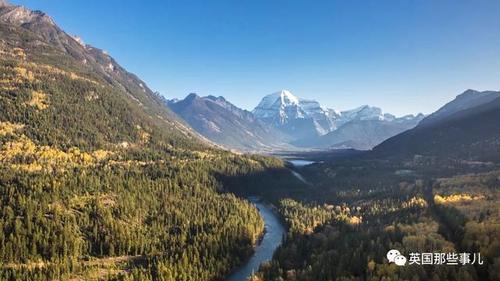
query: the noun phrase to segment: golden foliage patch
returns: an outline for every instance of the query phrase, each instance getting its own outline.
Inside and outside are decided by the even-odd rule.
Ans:
[[[25,125],[24,124],[5,122],[0,122],[0,136],[15,135],[16,132],[23,129]]]
[[[0,163],[8,165],[13,169],[20,170],[27,172],[52,171],[63,171],[75,167],[86,167],[93,166],[109,158],[113,153],[109,151],[98,150],[91,153],[83,152],[75,147],[70,149],[66,152],[59,149],[46,146],[39,146],[26,136],[23,135],[16,140],[6,143],[0,151]]]
[[[472,201],[484,199],[484,196],[480,195],[475,196],[468,194],[463,193],[465,194],[455,194],[446,196],[437,194],[434,196],[434,200],[436,204],[451,204],[455,203]]]
[[[44,93],[40,91],[32,91],[31,96],[31,100],[26,103],[28,105],[36,108],[39,110],[43,110],[47,108],[48,108],[49,104],[48,102],[47,95]]]

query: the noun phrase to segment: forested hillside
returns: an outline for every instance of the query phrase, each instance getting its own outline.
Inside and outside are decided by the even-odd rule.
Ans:
[[[391,175],[385,172],[384,176],[390,180],[369,182],[369,176],[364,183],[358,180],[344,181],[329,180],[329,185],[321,184],[309,193],[318,193],[317,196],[301,197],[302,203],[289,199],[281,201],[280,212],[288,224],[290,231],[284,243],[275,253],[272,261],[263,265],[251,281],[268,280],[299,280],[303,281],[322,280],[500,280],[500,268],[499,245],[500,229],[498,225],[499,175],[498,169],[490,172],[479,172],[432,180],[426,176]],[[463,265],[420,265],[413,262],[401,267],[387,261],[386,254],[389,249],[397,249],[409,259],[411,253],[470,253],[474,255],[475,264]],[[329,173],[340,172],[335,176],[344,177],[337,167]],[[482,255],[480,264],[477,253]]]
[[[164,107],[162,99],[154,94],[134,76],[124,71],[105,53],[87,46],[83,47],[55,26],[43,13],[24,10],[13,15],[29,15],[33,24],[17,25],[9,14],[15,6],[0,7],[0,150],[0,280],[217,280],[247,258],[264,228],[263,222],[254,206],[228,192],[239,188],[240,178],[250,174],[266,174],[269,169],[279,170],[283,168],[281,161],[262,157],[239,156],[213,148],[181,122]],[[104,63],[97,58],[109,59],[109,69],[100,68]]]
[[[335,152],[311,165],[299,167],[271,157],[237,154],[221,150],[195,132],[166,107],[167,100],[150,90],[143,81],[120,66],[109,54],[67,34],[46,14],[0,1],[0,280],[116,280],[219,281],[247,260],[265,230],[265,225],[255,206],[242,198],[249,195],[258,195],[274,206],[289,230],[271,261],[262,265],[252,281],[395,280],[500,280],[499,202],[500,172],[500,99],[488,99],[474,107],[452,104],[432,122],[393,137],[367,153],[351,151]],[[481,253],[484,263],[459,266],[397,266],[386,259],[388,249],[397,249],[409,258],[409,253]],[[322,110],[315,102],[303,100],[309,109]],[[326,152],[316,152],[315,157],[325,157]],[[218,121],[227,124],[227,114]],[[262,137],[273,138],[263,130]],[[218,105],[227,105],[220,99]]]
[[[22,28],[6,24],[0,24],[1,79],[0,84],[2,109],[0,113],[1,120],[28,125],[24,130],[24,134],[35,138],[44,144],[68,148],[72,145],[87,149],[117,146],[148,140],[147,144],[166,147],[173,145],[196,145],[194,134],[165,109],[153,94],[142,93],[144,101],[140,101],[131,94],[138,91],[131,92],[120,87],[107,80],[108,76],[93,72],[90,68],[53,47],[36,34]]]

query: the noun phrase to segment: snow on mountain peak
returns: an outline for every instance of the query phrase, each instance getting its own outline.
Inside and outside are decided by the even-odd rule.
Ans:
[[[310,122],[316,127],[316,131],[320,134],[325,134],[335,128],[333,120],[338,116],[333,111],[323,108],[317,101],[302,99],[297,97],[287,90],[282,90],[266,96],[265,96],[253,111],[254,114],[257,118],[265,120],[279,126],[288,124],[292,127],[296,127],[292,123],[296,121],[301,122],[300,120]]]
[[[282,124],[286,123],[288,119],[304,118],[304,111],[299,107],[300,99],[293,95],[290,91],[286,90],[282,90],[266,96],[265,96],[258,105],[253,111],[254,115],[258,118],[265,119],[271,119],[278,124]]]
[[[298,98],[291,93],[290,91],[286,90],[280,90],[282,91],[278,92],[282,103],[284,104],[297,105],[299,104],[299,98]]]
[[[313,127],[318,135],[324,135],[337,129],[345,124],[352,122],[377,121],[386,122],[410,122],[414,120],[420,121],[421,117],[408,116],[400,118],[388,113],[384,113],[381,108],[367,105],[364,105],[354,109],[340,112],[330,109],[322,107],[318,101],[299,98],[295,96],[289,91],[285,90],[281,90],[272,94],[265,96],[253,111],[255,117],[275,126],[296,129],[296,128]]]
[[[277,92],[276,92],[266,96],[263,98],[257,107],[265,108],[269,108],[273,106],[275,103],[280,103],[278,104],[286,106],[291,105],[298,105],[299,103],[299,98],[293,95],[290,91],[286,90],[282,90]]]
[[[349,120],[355,120],[353,119],[364,120],[383,120],[384,118],[384,114],[383,114],[381,109],[377,107],[367,106],[369,105],[364,105],[357,108],[351,110],[343,111],[341,113],[342,118]]]

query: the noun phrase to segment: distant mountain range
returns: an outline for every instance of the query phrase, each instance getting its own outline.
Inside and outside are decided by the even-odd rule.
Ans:
[[[42,108],[48,107],[45,118],[25,120],[27,124],[51,121],[53,130],[42,136],[50,143],[55,138],[66,144],[79,143],[81,147],[123,143],[140,142],[139,134],[148,135],[167,147],[172,143],[196,142],[207,139],[226,147],[244,151],[273,151],[277,150],[349,148],[362,149],[373,149],[377,154],[397,153],[411,155],[433,150],[438,154],[453,148],[456,152],[467,153],[464,148],[481,151],[496,144],[499,119],[495,119],[500,92],[468,90],[432,114],[424,118],[422,114],[399,117],[383,112],[380,108],[366,105],[350,110],[341,112],[321,106],[317,101],[294,96],[291,92],[284,90],[265,96],[252,112],[238,108],[222,97],[200,97],[193,94],[180,101],[167,101],[149,89],[143,81],[123,68],[104,51],[86,44],[77,37],[69,35],[59,28],[49,16],[40,11],[33,11],[20,6],[10,5],[4,0],[0,0],[0,52],[5,60],[18,59],[22,61],[27,57],[35,62],[30,67],[47,75],[59,74],[76,82],[102,85],[90,91],[80,94],[78,89],[70,89],[74,95],[58,99],[58,91],[70,84],[57,81],[51,84],[59,86],[49,90],[56,94],[41,93],[39,99],[51,99],[50,105],[39,102]],[[32,114],[24,114],[19,105],[11,102],[2,105],[0,116],[3,120],[12,121],[34,118]],[[89,110],[102,112],[101,121],[109,126],[99,125]],[[432,141],[447,140],[450,145],[445,147],[432,146]],[[12,91],[16,86],[4,86],[3,91]],[[459,138],[468,143],[457,148]],[[473,134],[467,133],[478,130],[486,130]],[[165,108],[165,103],[175,114]],[[63,110],[65,115],[55,114]],[[64,131],[56,128],[66,126]]]
[[[222,97],[209,96],[205,97],[201,97],[193,93],[189,95],[184,99],[179,101],[177,100],[168,101],[167,104],[175,113],[186,121],[194,129],[201,134],[214,142],[225,146],[229,148],[246,151],[253,150],[269,150],[291,148],[286,142],[287,137],[283,134],[258,119],[250,112],[239,108],[228,102]]]
[[[379,108],[365,105],[352,110],[339,112],[322,106],[316,101],[296,97],[290,91],[282,90],[281,91],[265,96],[252,112],[240,109],[221,97],[199,97],[193,93],[183,100],[172,100],[167,102],[168,106],[196,130],[207,138],[228,148],[248,151],[263,150],[278,150],[342,148],[369,149],[390,137],[414,127],[425,117],[421,114],[416,116],[410,115],[398,118],[391,114],[385,113]]]

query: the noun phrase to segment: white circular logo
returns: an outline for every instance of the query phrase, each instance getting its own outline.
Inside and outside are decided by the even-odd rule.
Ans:
[[[401,254],[398,250],[392,249],[388,251],[386,256],[389,261],[390,262],[394,262],[394,261],[396,257],[401,255]]]
[[[395,264],[399,266],[403,266],[405,265],[407,261],[405,256],[401,255],[401,254],[398,250],[392,249],[388,251],[386,256],[388,260],[390,263],[394,262]]]
[[[407,261],[405,256],[399,255],[400,256],[396,256],[394,260],[394,263],[399,266],[404,266],[406,264],[406,260]]]

